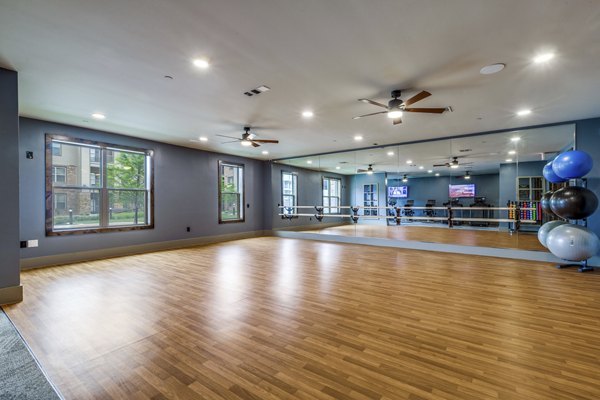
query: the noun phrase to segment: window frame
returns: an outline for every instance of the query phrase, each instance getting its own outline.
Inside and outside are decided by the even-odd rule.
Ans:
[[[338,198],[338,204],[336,208],[338,214],[341,213],[342,186],[342,182],[341,178],[324,176],[323,175],[321,189],[321,193],[323,193],[325,180],[329,180],[328,187],[328,196],[322,195],[322,199],[323,213],[326,214],[335,214],[331,212],[331,198]],[[337,181],[339,190],[339,196],[331,196],[331,181],[333,180]],[[329,200],[328,204],[329,204],[328,208],[325,208],[325,200],[326,196]]]
[[[293,204],[294,206],[298,206],[298,173],[291,171],[287,171],[281,170],[281,181],[280,179],[281,186],[281,205],[284,206],[285,204],[284,198],[287,196],[293,196],[294,199]],[[295,184],[295,193],[291,195],[284,195],[284,175],[288,175],[292,176],[292,186],[295,179],[296,186]],[[285,209],[282,208],[282,214],[285,214]],[[298,213],[298,209],[294,209],[294,213]],[[290,218],[290,217],[282,216],[282,219]],[[297,216],[291,218],[299,218]]]
[[[45,188],[46,194],[45,198],[46,236],[61,236],[79,234],[130,231],[150,229],[154,229],[154,151],[150,149],[145,149],[123,145],[114,144],[54,134],[45,134]],[[58,141],[73,145],[97,147],[103,150],[120,150],[146,154],[147,160],[148,187],[143,191],[147,193],[147,224],[141,225],[108,226],[109,214],[103,216],[102,206],[99,215],[100,227],[90,227],[63,229],[54,229],[54,223],[53,206],[54,206],[53,183],[53,141]],[[98,191],[101,205],[104,197],[108,203],[108,194],[111,189],[105,183],[107,166],[101,155],[100,161],[102,173],[101,186],[86,188]],[[63,189],[74,189],[66,185]],[[107,210],[109,206],[107,202],[105,207]]]
[[[223,160],[219,160],[218,163],[217,179],[218,199],[218,224],[239,223],[244,223],[246,214],[245,210],[246,206],[246,182],[245,165],[242,163],[232,162]],[[223,220],[222,215],[222,193],[221,189],[222,175],[222,166],[231,166],[241,168],[242,174],[242,181],[241,185],[242,191],[240,198],[240,218],[236,219],[229,219]]]

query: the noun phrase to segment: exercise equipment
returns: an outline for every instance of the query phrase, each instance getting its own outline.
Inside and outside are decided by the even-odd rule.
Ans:
[[[546,164],[543,169],[543,175],[546,180],[552,183],[560,183],[565,182],[569,179],[564,179],[555,174],[553,170],[552,165],[552,161]]]
[[[598,199],[593,192],[586,188],[575,186],[561,188],[553,193],[550,200],[550,205],[552,212],[561,217],[567,219],[583,219],[588,217],[594,213],[598,206]]]
[[[598,254],[600,250],[600,240],[594,232],[587,228],[582,226],[571,224],[565,224],[552,229],[549,233],[546,239],[546,243],[548,248],[553,254],[562,259],[570,261],[584,261]]]
[[[436,212],[433,208],[436,204],[436,200],[434,199],[428,199],[425,205],[426,208],[423,211],[423,215],[426,216],[432,217],[436,216]]]
[[[554,229],[562,225],[566,224],[568,223],[560,220],[553,220],[555,221],[551,221],[547,222],[540,227],[537,234],[539,242],[545,247],[547,248],[547,237],[550,232]]]
[[[477,208],[477,210],[469,212],[469,216],[472,217],[484,219],[491,218],[490,215],[493,215],[493,211],[487,210],[484,208],[490,208],[493,206],[488,203],[486,197],[475,197],[473,203],[468,206],[471,208]],[[489,226],[489,222],[481,221],[473,221],[469,223],[472,226],[478,226],[482,227]]]
[[[572,150],[559,154],[552,162],[552,169],[555,175],[564,180],[581,178],[590,172],[593,167],[593,160],[591,156],[584,151]]]
[[[412,207],[414,206],[414,200],[407,200],[404,206],[404,211],[403,209],[404,216],[406,216],[410,217],[414,216],[414,211]]]
[[[552,191],[548,191],[542,195],[540,202],[541,206],[543,212],[549,214],[550,216],[554,216],[555,215],[550,206],[550,201],[552,196],[554,192]]]

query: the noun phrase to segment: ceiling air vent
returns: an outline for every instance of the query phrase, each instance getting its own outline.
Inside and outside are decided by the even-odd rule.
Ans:
[[[250,90],[251,91],[244,92],[244,96],[245,95],[249,97],[263,93],[269,91],[270,89],[269,87],[265,85],[262,85],[258,87]]]

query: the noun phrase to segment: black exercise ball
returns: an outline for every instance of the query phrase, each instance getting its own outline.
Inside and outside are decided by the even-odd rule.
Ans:
[[[544,212],[550,215],[555,215],[553,211],[551,210],[550,203],[551,198],[554,192],[550,191],[549,191],[545,193],[544,193],[540,201],[543,212]]]
[[[595,194],[588,189],[576,186],[572,186],[570,187],[565,187],[558,190],[551,196],[550,203],[551,210],[560,217],[567,219],[581,219],[586,218],[593,214],[596,210],[598,205],[598,200]]]

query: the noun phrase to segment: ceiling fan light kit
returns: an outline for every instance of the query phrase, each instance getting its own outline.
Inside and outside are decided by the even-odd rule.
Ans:
[[[353,119],[358,119],[369,116],[381,114],[387,114],[387,117],[393,120],[393,126],[402,123],[403,112],[429,113],[436,114],[440,114],[451,109],[450,107],[438,108],[409,108],[408,106],[431,96],[431,92],[423,91],[405,101],[400,98],[401,94],[401,90],[392,90],[391,95],[392,99],[389,101],[387,106],[381,103],[368,99],[359,99],[359,101],[380,107],[387,110],[353,117]]]
[[[255,139],[256,135],[250,132],[250,127],[248,126],[243,127],[244,131],[240,139],[232,136],[220,135],[215,136],[224,137],[229,139],[233,139],[232,141],[224,142],[221,144],[239,142],[242,146],[247,147],[253,146],[254,147],[260,147],[261,144],[269,143],[274,144],[278,144],[279,142],[278,140],[270,139]]]

